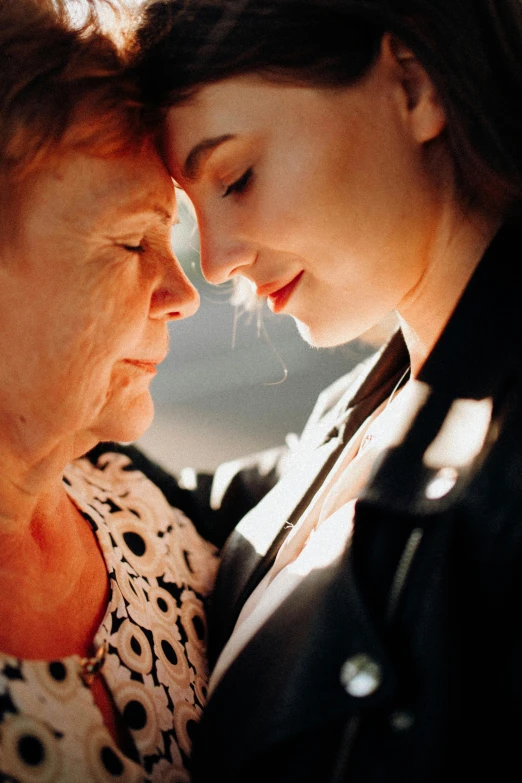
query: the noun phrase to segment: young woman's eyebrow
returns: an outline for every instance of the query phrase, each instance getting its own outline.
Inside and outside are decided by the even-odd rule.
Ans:
[[[208,156],[220,145],[234,138],[234,134],[225,134],[220,136],[206,139],[194,146],[187,157],[184,165],[182,169],[182,174],[184,178],[190,181],[196,181],[199,177],[201,173],[201,167]]]

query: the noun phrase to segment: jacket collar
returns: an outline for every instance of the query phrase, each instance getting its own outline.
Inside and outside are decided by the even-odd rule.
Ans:
[[[412,401],[412,424],[401,444],[385,453],[377,464],[372,479],[360,498],[400,514],[429,515],[446,510],[462,495],[495,435],[495,410],[516,374],[522,346],[522,312],[519,288],[517,284],[518,262],[513,253],[513,247],[519,247],[521,236],[519,222],[512,219],[502,226],[482,258],[438,341],[414,383],[418,393]],[[463,420],[466,432],[483,428],[482,436],[477,438],[478,448],[466,461],[459,457],[455,462],[449,449],[446,463],[430,459],[431,453],[444,453],[440,443],[457,445],[462,438]]]
[[[420,373],[419,380],[425,382],[439,395],[451,398],[483,399],[488,396],[495,396],[519,356],[522,342],[522,314],[520,288],[518,280],[520,262],[512,249],[521,247],[522,235],[519,218],[507,221],[497,233],[476,269],[447,325]]]

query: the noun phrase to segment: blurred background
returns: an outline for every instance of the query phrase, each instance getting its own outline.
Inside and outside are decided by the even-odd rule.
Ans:
[[[300,432],[320,391],[372,352],[389,331],[389,324],[373,331],[366,341],[359,340],[334,349],[313,349],[302,340],[291,317],[272,314],[265,304],[258,312],[246,312],[232,305],[233,284],[217,287],[208,285],[200,273],[198,236],[191,208],[183,196],[179,201],[180,224],[174,227],[172,236],[174,249],[187,274],[201,293],[201,305],[197,314],[185,321],[172,323],[170,328],[171,346],[169,356],[159,368],[151,388],[156,414],[151,428],[137,443],[155,461],[176,472],[187,466],[202,470],[212,470],[221,462],[283,443],[287,434]]]

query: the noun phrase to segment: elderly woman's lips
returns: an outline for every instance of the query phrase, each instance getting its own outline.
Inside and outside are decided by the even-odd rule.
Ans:
[[[149,373],[156,374],[157,370],[157,364],[159,364],[161,360],[155,361],[144,360],[134,359],[125,359],[124,363],[128,364],[138,369]]]
[[[267,300],[271,310],[275,313],[281,312],[284,308],[299,282],[303,274],[303,270],[289,282],[275,290],[269,290],[274,287],[270,285],[261,286],[257,290],[257,294],[261,296],[267,296]]]

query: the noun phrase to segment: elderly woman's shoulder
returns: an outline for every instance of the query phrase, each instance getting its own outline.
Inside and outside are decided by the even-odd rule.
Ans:
[[[217,563],[217,550],[213,544],[201,537],[185,510],[172,502],[172,492],[165,494],[163,485],[168,481],[172,489],[176,484],[175,479],[153,463],[135,447],[112,443],[105,443],[99,445],[86,455],[67,466],[62,477],[69,495],[80,511],[90,522],[101,544],[105,557],[112,564],[115,557],[122,557],[142,576],[156,577],[170,567],[172,581],[181,581],[202,596],[208,595],[213,585]]]
[[[120,482],[129,482],[139,477],[155,487],[162,495],[168,505],[180,511],[190,519],[200,534],[208,540],[217,543],[213,538],[209,504],[211,477],[204,475],[198,476],[198,487],[190,490],[185,488],[175,475],[169,472],[134,445],[114,442],[102,442],[87,453],[80,461],[85,471],[89,465],[101,475],[107,471],[114,473],[119,472]]]
[[[142,451],[134,445],[114,442],[101,442],[82,457],[89,462],[92,466],[100,470],[105,470],[108,464],[116,461],[124,472],[129,474],[138,470],[160,489],[169,501],[175,500],[178,487],[177,479],[162,467],[151,459]],[[172,505],[177,505],[173,501]]]

